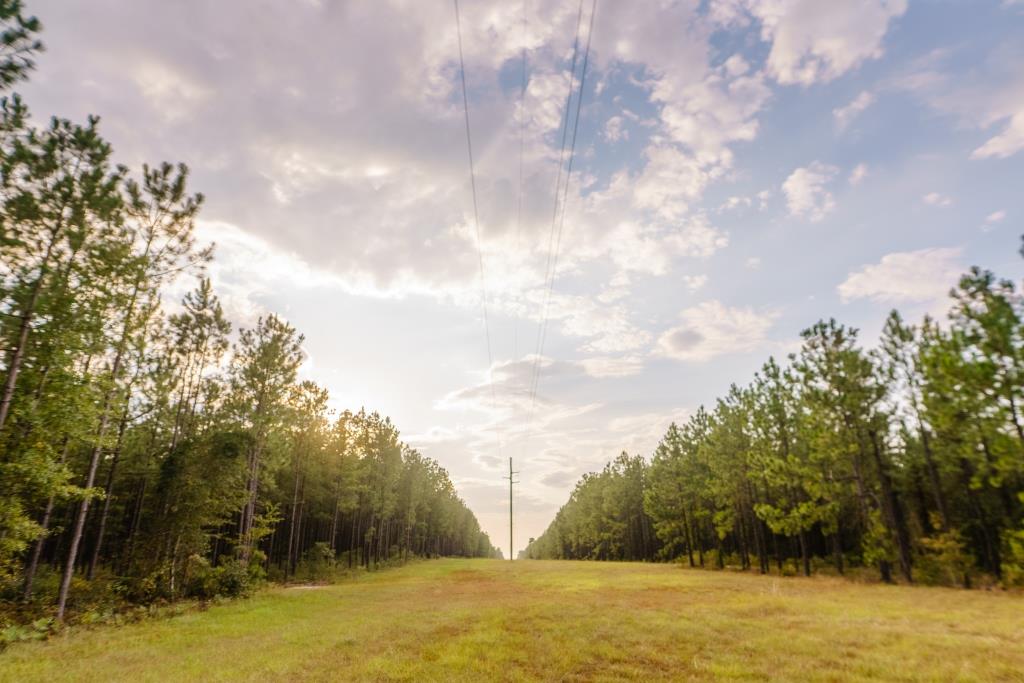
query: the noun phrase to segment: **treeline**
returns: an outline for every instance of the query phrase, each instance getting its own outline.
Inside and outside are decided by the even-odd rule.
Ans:
[[[624,454],[598,474],[585,475],[544,534],[527,547],[526,557],[619,560],[681,559],[692,565],[809,573],[816,567],[844,574],[850,567],[873,567],[883,579],[969,586],[981,577],[1011,585],[1024,583],[1024,302],[1012,283],[975,267],[951,293],[952,307],[944,324],[927,317],[918,325],[907,324],[895,310],[889,315],[878,347],[867,351],[858,344],[857,331],[830,319],[802,332],[802,348],[783,366],[770,358],[747,387],[733,386],[711,411],[700,408],[683,426],[671,425],[649,461]]]
[[[439,465],[401,442],[395,425],[374,412],[331,414],[326,389],[296,378],[303,359],[302,336],[285,321],[271,314],[235,336],[203,269],[213,252],[197,244],[193,225],[204,198],[189,191],[185,166],[144,167],[138,176],[113,162],[111,146],[99,135],[96,117],[81,124],[58,118],[37,127],[17,94],[0,98],[0,465],[0,592],[5,599],[55,604],[59,619],[78,593],[90,593],[90,580],[102,577],[118,595],[139,601],[194,595],[237,594],[266,572],[281,578],[337,563],[370,567],[412,555],[492,556],[497,553]],[[0,84],[9,88],[31,68],[39,22],[23,15],[19,0],[0,0]],[[192,280],[197,284],[178,306],[166,300],[169,285]]]

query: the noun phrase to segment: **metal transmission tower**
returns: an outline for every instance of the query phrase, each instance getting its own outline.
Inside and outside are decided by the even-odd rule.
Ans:
[[[510,547],[509,545],[510,555],[509,560],[512,561],[516,558],[514,556],[513,531],[513,485],[521,482],[513,478],[520,473],[517,471],[513,471],[512,457],[509,457],[509,475],[505,477],[509,482],[509,531]]]

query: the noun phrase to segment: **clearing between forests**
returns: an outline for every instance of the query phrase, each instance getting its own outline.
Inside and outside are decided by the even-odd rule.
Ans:
[[[694,570],[662,564],[447,559],[413,564],[324,587],[268,589],[255,597],[168,619],[70,632],[46,642],[16,644],[0,655],[0,681],[370,680],[731,680],[886,681],[1024,681],[1024,600],[1020,595],[935,588],[859,584],[829,577],[789,578]]]

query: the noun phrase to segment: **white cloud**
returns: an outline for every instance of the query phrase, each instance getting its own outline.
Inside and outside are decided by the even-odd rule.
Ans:
[[[603,255],[622,273],[634,272],[664,275],[682,258],[707,258],[728,245],[728,235],[712,224],[706,213],[690,211],[689,198],[698,199],[704,184],[700,170],[686,164],[678,150],[668,149],[667,153],[652,161],[636,176],[623,171],[614,175],[607,189],[590,193],[581,203],[579,217],[567,230],[564,252],[570,257],[585,262]],[[692,180],[701,187],[683,187]],[[678,161],[684,164],[680,167],[674,164]]]
[[[756,349],[766,340],[767,334],[778,314],[772,312],[758,312],[751,308],[730,308],[713,299],[680,312],[681,324],[665,331],[658,339],[658,349],[664,356],[683,361],[706,361],[720,355],[748,352]]]
[[[564,336],[583,338],[582,350],[604,354],[632,351],[645,345],[650,341],[650,333],[634,324],[631,319],[630,307],[614,298],[602,298],[553,292],[545,305],[549,293],[545,290],[531,290],[526,299],[527,308],[519,314],[539,322],[545,310],[551,324],[557,324],[559,332]]]
[[[868,91],[862,91],[857,97],[844,107],[833,109],[833,115],[835,119],[836,125],[840,130],[845,130],[850,123],[873,103],[875,99],[874,95]]]
[[[762,261],[760,257],[754,256],[747,258],[744,264],[746,268],[752,269],[756,269],[760,267]]]
[[[296,253],[279,249],[264,239],[225,222],[199,220],[196,224],[196,235],[200,242],[216,244],[215,259],[206,267],[228,318],[233,322],[248,325],[267,312],[261,302],[264,297],[284,286],[305,289],[323,287],[349,292],[360,288],[357,279],[346,280],[329,271],[313,266]],[[179,298],[185,292],[169,292],[172,297]],[[190,283],[181,280],[180,286],[189,287]],[[255,270],[252,264],[260,264]]]
[[[997,210],[986,216],[985,221],[981,227],[982,232],[988,232],[994,229],[996,225],[1004,220],[1006,216],[1006,210]]]
[[[867,165],[863,163],[858,163],[852,170],[849,176],[849,183],[854,186],[859,185],[868,175],[868,169]]]
[[[750,207],[752,203],[751,197],[731,196],[717,209],[720,212],[735,210],[742,208]]]
[[[703,288],[706,284],[708,280],[707,275],[685,275],[683,277],[683,281],[687,289],[691,292],[695,292]]]
[[[937,192],[929,192],[922,197],[923,202],[928,205],[942,208],[946,208],[952,205],[952,199]]]
[[[807,167],[796,168],[782,184],[782,189],[787,199],[787,206],[791,215],[805,218],[813,222],[820,221],[835,208],[834,196],[824,187],[838,174],[838,168],[815,161]]]
[[[612,116],[607,121],[604,128],[604,138],[611,142],[616,142],[620,140],[626,140],[630,137],[628,131],[623,128],[624,120],[622,116]]]
[[[982,145],[974,150],[971,155],[971,159],[1004,158],[1011,156],[1024,149],[1024,102],[1019,108],[1012,111],[996,109],[989,113],[986,119],[992,123],[1009,118],[1002,132],[991,138]]]
[[[642,371],[644,364],[643,359],[637,356],[600,356],[598,357],[586,358],[580,361],[587,375],[596,378],[617,378],[635,375]]]
[[[866,265],[859,270],[850,274],[837,288],[841,300],[845,303],[859,299],[866,299],[890,305],[908,303],[933,303],[944,298],[964,270],[961,260],[962,252],[961,248],[931,248],[914,251],[890,253],[882,257],[879,263]]]
[[[1008,49],[1005,45],[992,47],[992,54],[982,67],[965,79],[951,73],[957,65],[947,64],[955,53],[951,50],[936,50],[915,62],[909,70],[890,82],[893,87],[911,92],[938,111],[956,116],[965,125],[985,131],[991,136],[971,152],[970,158],[977,160],[1006,158],[1024,150],[1024,72],[1014,66],[1020,62],[1019,46],[1015,44]],[[998,131],[992,136],[992,128]]]
[[[883,53],[882,42],[893,19],[902,15],[908,6],[906,0],[830,0],[826,3],[816,0],[746,0],[741,5],[754,17],[761,21],[761,37],[772,44],[767,63],[769,71],[780,83],[806,85],[829,81],[857,67],[866,60],[879,58]],[[727,6],[738,8],[741,4],[734,0],[726,0],[720,11],[728,17]],[[730,15],[735,18],[738,12],[734,11]]]
[[[148,58],[130,66],[136,85],[153,111],[169,123],[185,120],[212,95],[212,90],[197,79],[190,78],[187,74],[167,63],[152,58]]]
[[[651,145],[645,152],[647,162],[641,173],[632,181],[633,203],[637,208],[651,211],[659,218],[666,221],[678,220],[688,212],[692,204],[699,200],[715,172],[714,168],[709,169],[695,158],[676,147],[665,145]]]

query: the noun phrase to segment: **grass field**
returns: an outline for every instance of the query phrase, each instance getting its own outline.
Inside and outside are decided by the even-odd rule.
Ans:
[[[16,645],[0,655],[0,681],[419,680],[762,680],[770,677],[791,681],[1024,681],[1024,600],[1020,596],[956,590],[857,584],[829,578],[776,578],[725,572],[706,572],[665,565],[533,561],[441,560],[381,572],[332,586],[268,590],[255,598],[169,619],[76,632],[45,642]]]

